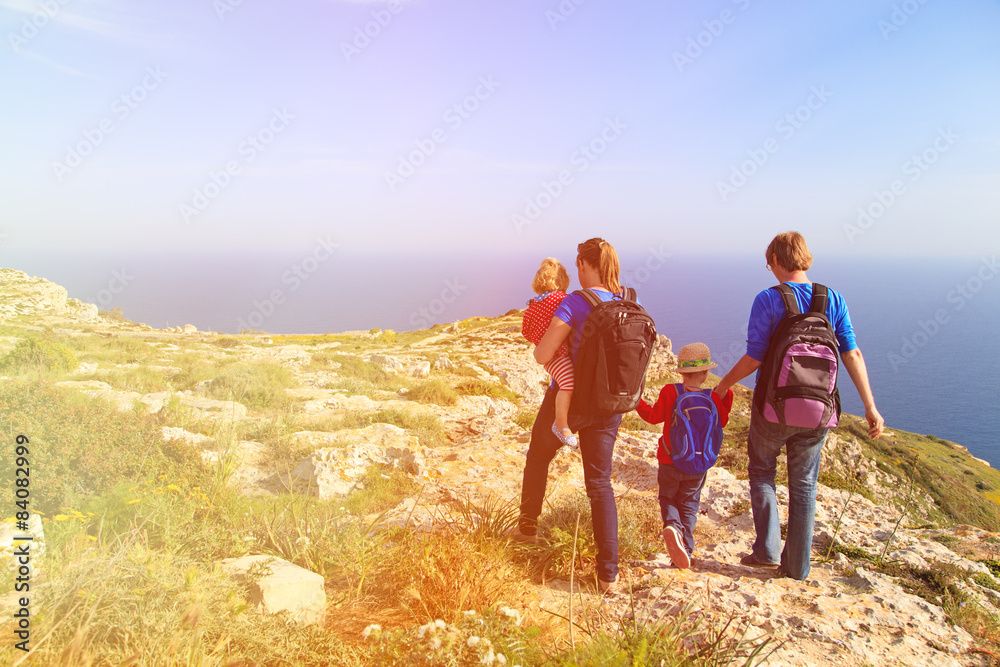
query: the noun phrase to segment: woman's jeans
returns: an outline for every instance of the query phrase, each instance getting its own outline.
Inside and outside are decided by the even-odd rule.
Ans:
[[[590,500],[594,536],[597,548],[596,567],[598,579],[609,582],[615,581],[618,573],[618,522],[614,493],[610,481],[614,446],[622,416],[579,416],[571,414],[569,422],[572,429],[578,432],[587,494]],[[524,534],[535,534],[545,495],[549,464],[562,444],[551,429],[554,418],[554,403],[557,389],[548,388],[533,426],[523,474],[519,527]]]
[[[756,534],[752,555],[759,561],[778,562],[781,543],[779,515],[775,489],[775,476],[777,459],[782,447],[786,447],[789,497],[787,534],[784,548],[780,553],[780,565],[787,576],[801,580],[810,573],[810,560],[815,517],[815,502],[822,447],[828,431],[824,429],[812,429],[780,425],[768,421],[753,410],[748,440],[750,496]]]

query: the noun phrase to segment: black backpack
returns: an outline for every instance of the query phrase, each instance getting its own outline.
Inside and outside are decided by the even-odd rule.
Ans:
[[[637,303],[635,289],[626,288],[623,300],[602,301],[591,288],[575,292],[585,298],[593,307],[584,325],[574,367],[575,387],[571,402],[571,413],[604,415],[621,414],[631,411],[638,405],[644,386],[646,372],[656,340],[655,326],[652,319],[641,305]]]
[[[754,393],[754,405],[759,414],[768,421],[784,425],[811,428],[832,428],[837,425],[841,409],[837,378],[839,364],[838,344],[834,330],[826,315],[828,299],[828,287],[817,283],[813,283],[813,293],[809,311],[801,314],[792,288],[785,283],[771,288],[781,293],[786,313],[773,332],[758,377]]]

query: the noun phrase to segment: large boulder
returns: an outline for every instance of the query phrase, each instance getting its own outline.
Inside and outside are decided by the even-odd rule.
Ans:
[[[260,607],[265,614],[288,613],[291,620],[304,625],[322,623],[325,617],[326,600],[323,576],[276,557],[265,555],[251,555],[238,558],[224,559],[220,564],[224,571],[247,582],[249,593],[249,602]]]

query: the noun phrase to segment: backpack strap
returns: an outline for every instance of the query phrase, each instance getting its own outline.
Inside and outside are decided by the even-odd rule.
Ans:
[[[817,283],[813,283],[813,292],[809,312],[815,312],[825,315],[827,311],[828,299],[828,288],[824,285]]]
[[[590,288],[578,290],[575,293],[579,294],[585,298],[592,307],[596,307],[604,301],[596,294],[596,291]],[[623,288],[622,299],[628,301],[637,302],[637,293],[635,289],[630,287]]]
[[[779,292],[783,300],[787,316],[797,315],[801,313],[794,292],[790,286],[785,283],[782,283],[771,288]]]
[[[587,287],[586,289],[578,290],[575,293],[579,294],[590,304],[592,308],[596,308],[602,301],[593,289]]]

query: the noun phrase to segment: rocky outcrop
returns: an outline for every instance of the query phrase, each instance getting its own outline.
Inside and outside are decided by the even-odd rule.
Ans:
[[[64,287],[13,269],[0,269],[0,321],[14,319],[25,315],[41,322],[44,317],[51,322],[64,321],[68,319],[91,322],[98,318],[98,310],[96,305],[83,303],[76,299],[69,299],[67,291]]]

